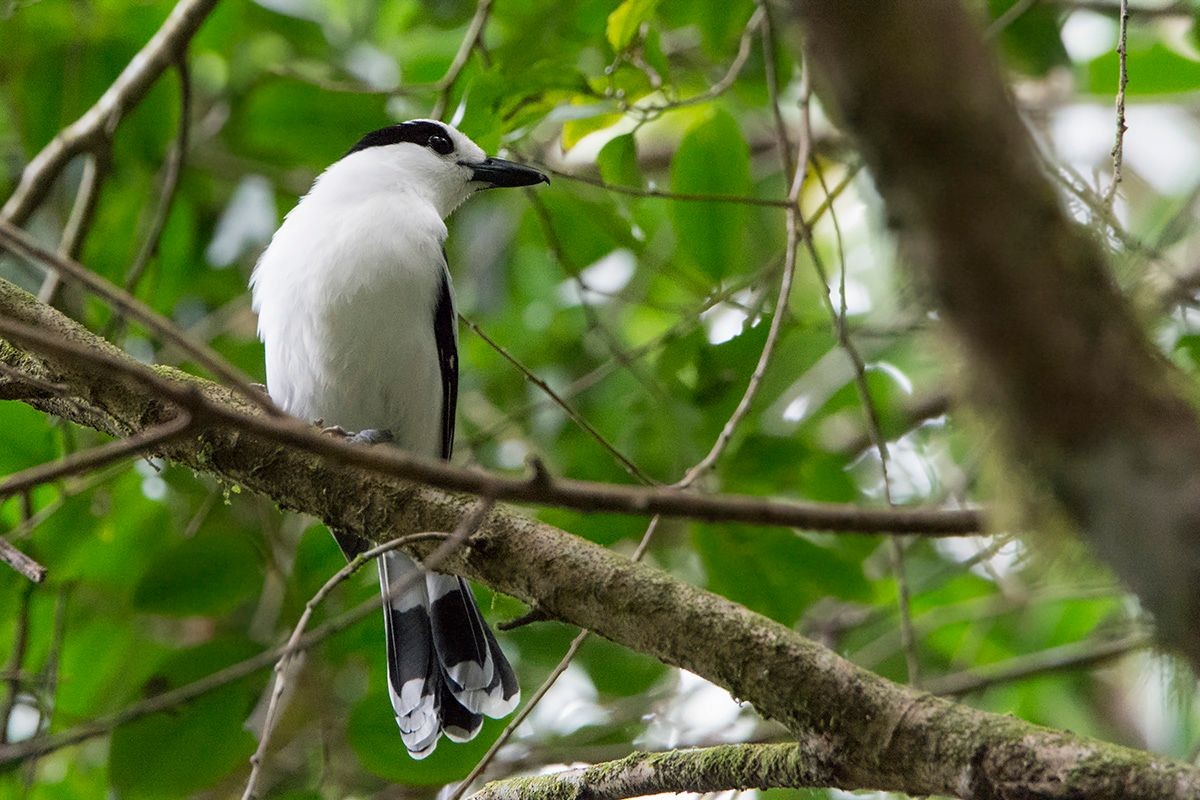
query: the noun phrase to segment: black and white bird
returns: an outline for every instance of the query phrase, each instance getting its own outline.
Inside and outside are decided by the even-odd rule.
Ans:
[[[271,399],[292,415],[358,432],[353,438],[366,442],[391,441],[413,452],[449,459],[453,444],[458,377],[457,318],[444,247],[447,231],[444,220],[473,193],[487,188],[528,186],[549,180],[539,170],[491,157],[457,129],[433,120],[414,120],[367,133],[347,154],[323,172],[277,230],[253,272],[251,283],[259,333],[265,345],[267,386]],[[468,584],[460,578],[430,573],[401,595],[392,597],[384,607],[390,696],[404,744],[416,759],[432,753],[443,733],[453,741],[468,741],[480,730],[484,716],[501,717],[513,711],[520,694],[513,670],[481,616]],[[419,567],[398,550],[378,559],[381,584],[385,588]],[[337,537],[347,558],[369,545],[352,536]]]

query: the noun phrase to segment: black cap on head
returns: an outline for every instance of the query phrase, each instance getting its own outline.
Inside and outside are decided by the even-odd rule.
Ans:
[[[424,147],[430,147],[440,154],[445,155],[453,151],[453,141],[445,126],[436,122],[425,120],[415,120],[389,126],[367,133],[348,151],[346,155],[373,147],[390,145],[405,142],[411,143]]]

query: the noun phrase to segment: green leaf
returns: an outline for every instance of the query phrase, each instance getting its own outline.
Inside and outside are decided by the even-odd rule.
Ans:
[[[1129,79],[1125,94],[1133,96],[1146,96],[1175,94],[1200,90],[1200,62],[1186,57],[1157,42],[1148,48],[1128,51],[1126,66]],[[1086,90],[1095,94],[1111,96],[1116,92],[1119,73],[1119,58],[1115,52],[1109,52],[1093,60],[1086,65]]]
[[[259,556],[248,536],[211,531],[183,541],[166,551],[151,563],[135,590],[133,603],[139,610],[169,615],[218,614],[231,610],[244,600],[252,599],[255,591],[261,584],[262,571]]]
[[[586,105],[575,105],[571,107],[572,117],[563,124],[560,139],[564,151],[569,151],[585,137],[590,134],[611,126],[621,121],[623,115],[609,112],[610,105],[598,103],[590,103]]]
[[[869,599],[871,588],[861,570],[861,554],[843,550],[843,545],[834,542],[827,545],[789,531],[731,526],[701,525],[694,530],[693,540],[708,575],[708,588],[786,625],[794,625],[809,604],[827,595],[854,600]],[[850,547],[861,547],[862,542],[851,543]]]
[[[666,667],[659,661],[598,637],[591,637],[578,655],[578,660],[588,671],[590,677],[598,692],[607,696],[627,697],[639,695],[649,690],[666,672]]]
[[[243,765],[254,750],[255,742],[243,725],[254,701],[254,683],[244,680],[223,687],[172,710],[140,719],[116,729],[112,736],[109,757],[109,775],[112,786],[124,797],[135,798],[180,797],[210,786]],[[177,653],[165,663],[153,682],[162,684],[162,689],[176,688],[254,654],[258,648],[246,641],[218,641]]]
[[[625,50],[633,40],[642,24],[647,21],[658,4],[659,0],[625,0],[608,17],[606,27],[606,37],[614,52],[619,53]]]
[[[671,189],[677,193],[739,196],[748,194],[751,186],[749,149],[734,118],[725,111],[716,111],[689,131],[680,144],[671,163]],[[747,215],[746,206],[727,202],[688,202],[674,202],[672,212],[680,248],[711,278],[716,279],[743,271],[742,255]]]
[[[1025,72],[1038,76],[1045,75],[1051,68],[1069,65],[1070,60],[1060,34],[1060,11],[1050,5],[1035,4],[1023,10],[1004,27],[999,37],[1001,46],[1012,65]],[[995,19],[1007,12],[1021,0],[989,0],[988,9],[991,18]]]
[[[638,163],[636,143],[633,134],[625,134],[613,138],[602,148],[597,157],[597,164],[602,178],[610,184],[634,187],[641,187],[643,183],[642,173]]]

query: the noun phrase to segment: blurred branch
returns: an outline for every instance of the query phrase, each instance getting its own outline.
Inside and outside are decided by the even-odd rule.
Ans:
[[[951,410],[952,399],[949,395],[938,392],[928,393],[909,398],[900,409],[902,420],[898,429],[891,438],[895,438],[918,427],[923,423],[947,414]],[[872,446],[872,432],[865,428],[846,439],[831,444],[832,450],[846,456],[856,456]]]
[[[31,602],[34,585],[30,584],[22,590],[19,610],[14,622],[13,643],[9,658],[6,692],[3,704],[0,708],[0,749],[7,741],[7,731],[11,715],[17,703],[22,681],[22,671],[28,643],[28,634]]]
[[[659,482],[644,473],[635,463],[622,453],[610,442],[582,415],[541,378],[517,359],[505,348],[489,336],[473,321],[459,313],[459,320],[503,358],[516,368],[526,379],[540,390],[578,426],[611,455],[629,475],[647,485],[655,485]]]
[[[1006,446],[1035,485],[1039,485],[1152,611],[1162,637],[1200,666],[1200,526],[1200,490],[1200,420],[1190,402],[1174,390],[1176,376],[1154,347],[1114,283],[1098,243],[1066,215],[971,16],[950,0],[925,3],[807,0],[794,5],[807,27],[810,52],[826,79],[826,99],[856,135],[911,263],[922,265],[947,321],[965,341],[979,394],[1007,430]]]
[[[991,40],[998,36],[1036,4],[1040,0],[1017,0],[990,24],[985,33],[985,38]]]
[[[1066,670],[1093,667],[1136,651],[1154,646],[1151,634],[1136,634],[1120,639],[1076,642],[1020,656],[1004,661],[931,679],[923,687],[932,694],[956,696],[983,690],[999,684]]]
[[[764,20],[765,12],[763,6],[758,6],[748,19],[739,41],[738,51],[723,76],[702,93],[696,95],[667,102],[629,105],[622,103],[620,108],[627,113],[645,118],[656,116],[665,112],[710,101],[719,97],[730,89],[741,73],[749,57],[752,48],[754,37]]]
[[[656,753],[635,752],[617,761],[545,775],[507,779],[489,783],[470,800],[618,800],[662,793],[719,792],[729,790],[844,786],[848,784],[833,770],[830,744],[815,741],[808,744],[730,744],[698,749],[682,749]]]
[[[157,448],[185,434],[192,425],[193,421],[191,414],[186,411],[160,424],[146,428],[127,437],[91,449],[70,454],[57,461],[38,465],[0,479],[0,499],[25,490],[69,476],[76,475],[99,468],[134,455]]]
[[[280,657],[307,649],[371,615],[379,614],[380,602],[379,597],[372,597],[350,610],[322,624],[301,638],[293,648],[285,644],[229,666],[195,681],[135,703],[107,716],[77,725],[68,729],[35,737],[18,743],[0,746],[0,767],[28,761],[106,734],[121,726],[153,714],[170,710],[272,666]]]
[[[83,172],[71,213],[63,230],[57,252],[60,257],[74,259],[80,251],[88,229],[93,219],[103,181],[107,172],[107,165],[110,155],[104,148],[97,148],[85,161]],[[61,281],[61,276],[56,270],[48,269],[45,275],[37,298],[42,302],[54,304]]]
[[[186,59],[181,57],[175,64],[180,86],[180,102],[178,130],[163,167],[160,190],[145,237],[125,277],[124,286],[126,292],[135,295],[140,280],[150,262],[158,253],[160,242],[178,186],[189,144],[191,112],[191,79]],[[124,318],[116,315],[105,332],[105,338],[115,338],[112,333]]]
[[[74,157],[107,141],[128,111],[139,103],[164,70],[179,58],[193,36],[216,5],[218,0],[180,0],[155,34],[138,53],[91,108],[52,139],[25,168],[17,187],[0,211],[0,220],[19,226],[24,224],[46,195],[65,165]]]

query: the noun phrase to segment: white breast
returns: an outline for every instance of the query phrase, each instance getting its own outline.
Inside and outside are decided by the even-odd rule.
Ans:
[[[371,428],[391,430],[400,446],[432,456],[440,455],[442,384],[433,326],[434,310],[445,268],[442,247],[447,229],[433,206],[400,192],[350,192],[327,174],[288,216],[260,260],[252,279],[254,308],[259,312],[259,331],[266,348],[267,386],[272,399],[292,415],[355,431]]]

